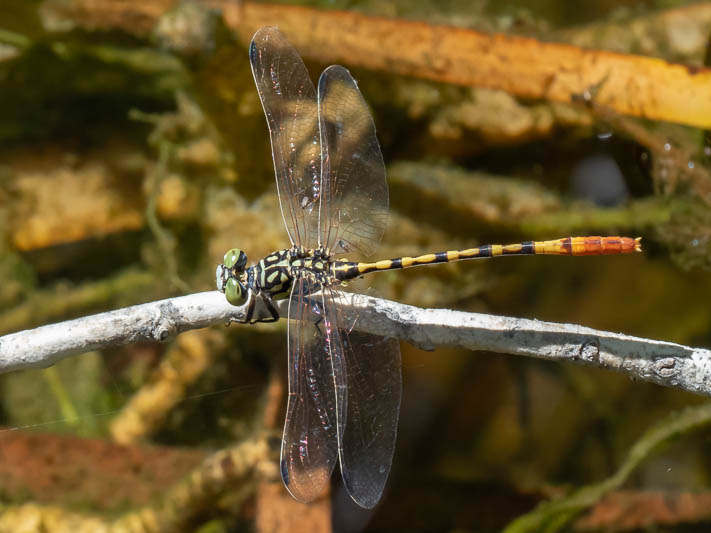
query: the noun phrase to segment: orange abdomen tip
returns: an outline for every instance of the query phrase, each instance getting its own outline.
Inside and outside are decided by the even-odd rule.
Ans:
[[[574,255],[606,255],[632,253],[642,251],[641,244],[641,237],[634,238],[614,236],[610,237],[601,237],[596,236],[592,237],[584,237],[572,238],[572,247]]]

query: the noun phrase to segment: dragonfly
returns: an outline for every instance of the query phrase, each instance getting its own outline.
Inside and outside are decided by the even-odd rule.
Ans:
[[[246,252],[236,248],[229,250],[215,272],[217,287],[233,306],[249,306],[241,322],[274,321],[280,319],[274,301],[288,299],[288,399],[281,448],[280,469],[285,488],[299,501],[310,502],[322,494],[338,461],[346,491],[359,506],[372,509],[380,500],[392,465],[402,391],[401,362],[398,341],[353,330],[356,317],[348,315],[347,293],[337,290],[349,281],[369,273],[469,259],[531,254],[582,255],[620,254],[642,251],[639,237],[576,237],[502,245],[486,245],[473,248],[367,262],[348,261],[337,256],[346,253],[374,254],[386,228],[389,208],[389,195],[384,162],[370,111],[350,71],[336,64],[323,70],[316,89],[298,52],[275,27],[263,27],[254,34],[249,51],[253,75],[268,125],[280,207],[291,247],[271,253],[248,268]],[[254,312],[258,299],[266,308],[270,316],[256,318]]]

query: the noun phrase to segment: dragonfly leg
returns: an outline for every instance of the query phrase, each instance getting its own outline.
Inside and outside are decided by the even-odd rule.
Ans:
[[[251,319],[253,315],[255,307],[255,301],[254,294],[250,293],[250,294],[247,300],[247,308],[246,313],[242,316],[235,317],[233,316],[228,317],[228,322],[224,325],[228,326],[233,323],[243,324],[252,323]]]
[[[319,303],[317,299],[311,298],[308,296],[303,296],[303,303],[310,308],[309,314],[319,316],[313,323],[316,330],[321,337],[324,333],[319,326],[324,320],[323,311],[323,307]]]
[[[248,308],[245,322],[252,324],[259,322],[268,323],[278,321],[280,317],[279,313],[274,305],[272,298],[263,293],[256,295],[260,298],[266,308],[269,312],[271,316],[267,318],[261,318],[254,319],[254,313],[256,305],[255,306],[256,297],[252,299]]]
[[[241,323],[249,323],[249,324],[253,323],[252,318],[254,313],[255,307],[256,296],[252,293],[249,298],[247,311],[245,315],[244,321]]]
[[[264,297],[265,304],[271,315],[270,319],[260,320],[263,322],[275,322],[279,320],[280,316],[277,310],[274,305],[273,301],[271,297]]]
[[[314,326],[319,335],[319,336],[323,336],[325,334],[321,330],[319,326],[322,321],[323,323],[323,317],[319,317],[317,321],[315,323],[314,321]]]

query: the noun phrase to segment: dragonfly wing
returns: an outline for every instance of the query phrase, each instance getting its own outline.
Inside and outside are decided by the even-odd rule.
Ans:
[[[250,46],[250,60],[254,78],[269,128],[274,166],[282,214],[292,244],[313,248],[318,247],[318,209],[320,194],[321,166],[321,152],[316,94],[314,86],[299,54],[280,32],[275,27],[263,27],[255,33]]]
[[[323,244],[334,253],[343,253],[356,250],[366,255],[371,255],[377,247],[387,225],[389,198],[383,159],[370,111],[350,73],[342,66],[332,66],[325,69],[319,80],[318,92],[320,131],[320,142],[322,149],[321,169],[322,173],[319,229]]]
[[[333,292],[331,298],[337,299],[342,314],[339,318],[342,326],[339,330],[339,342],[345,360],[347,393],[344,423],[339,434],[339,453],[341,470],[344,483],[353,500],[363,508],[373,508],[380,499],[391,468],[394,451],[400,407],[402,385],[399,343],[395,339],[382,337],[351,330],[353,320],[343,318],[344,309],[348,309],[348,294]]]
[[[289,392],[286,418],[281,451],[281,471],[284,484],[292,495],[299,501],[308,502],[318,497],[330,479],[338,454],[338,428],[345,391],[345,379],[341,356],[332,357],[334,336],[330,317],[324,313],[323,294],[312,294],[320,289],[307,280],[300,279],[295,281],[289,304],[288,339],[288,370]]]

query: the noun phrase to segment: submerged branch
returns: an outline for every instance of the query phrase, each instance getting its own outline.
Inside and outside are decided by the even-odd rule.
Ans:
[[[474,350],[483,350],[560,361],[568,361],[618,371],[633,378],[711,396],[711,354],[708,350],[592,329],[583,326],[439,309],[425,309],[352,293],[348,299],[349,305],[357,311],[356,329],[374,334],[402,339],[424,349],[447,345]],[[19,332],[0,337],[0,372],[49,366],[66,357],[92,350],[144,340],[165,341],[184,331],[242,319],[248,307],[232,307],[218,291],[212,291],[158,301]],[[282,316],[286,315],[287,301],[280,301],[277,306]],[[258,304],[256,316],[267,316]]]

